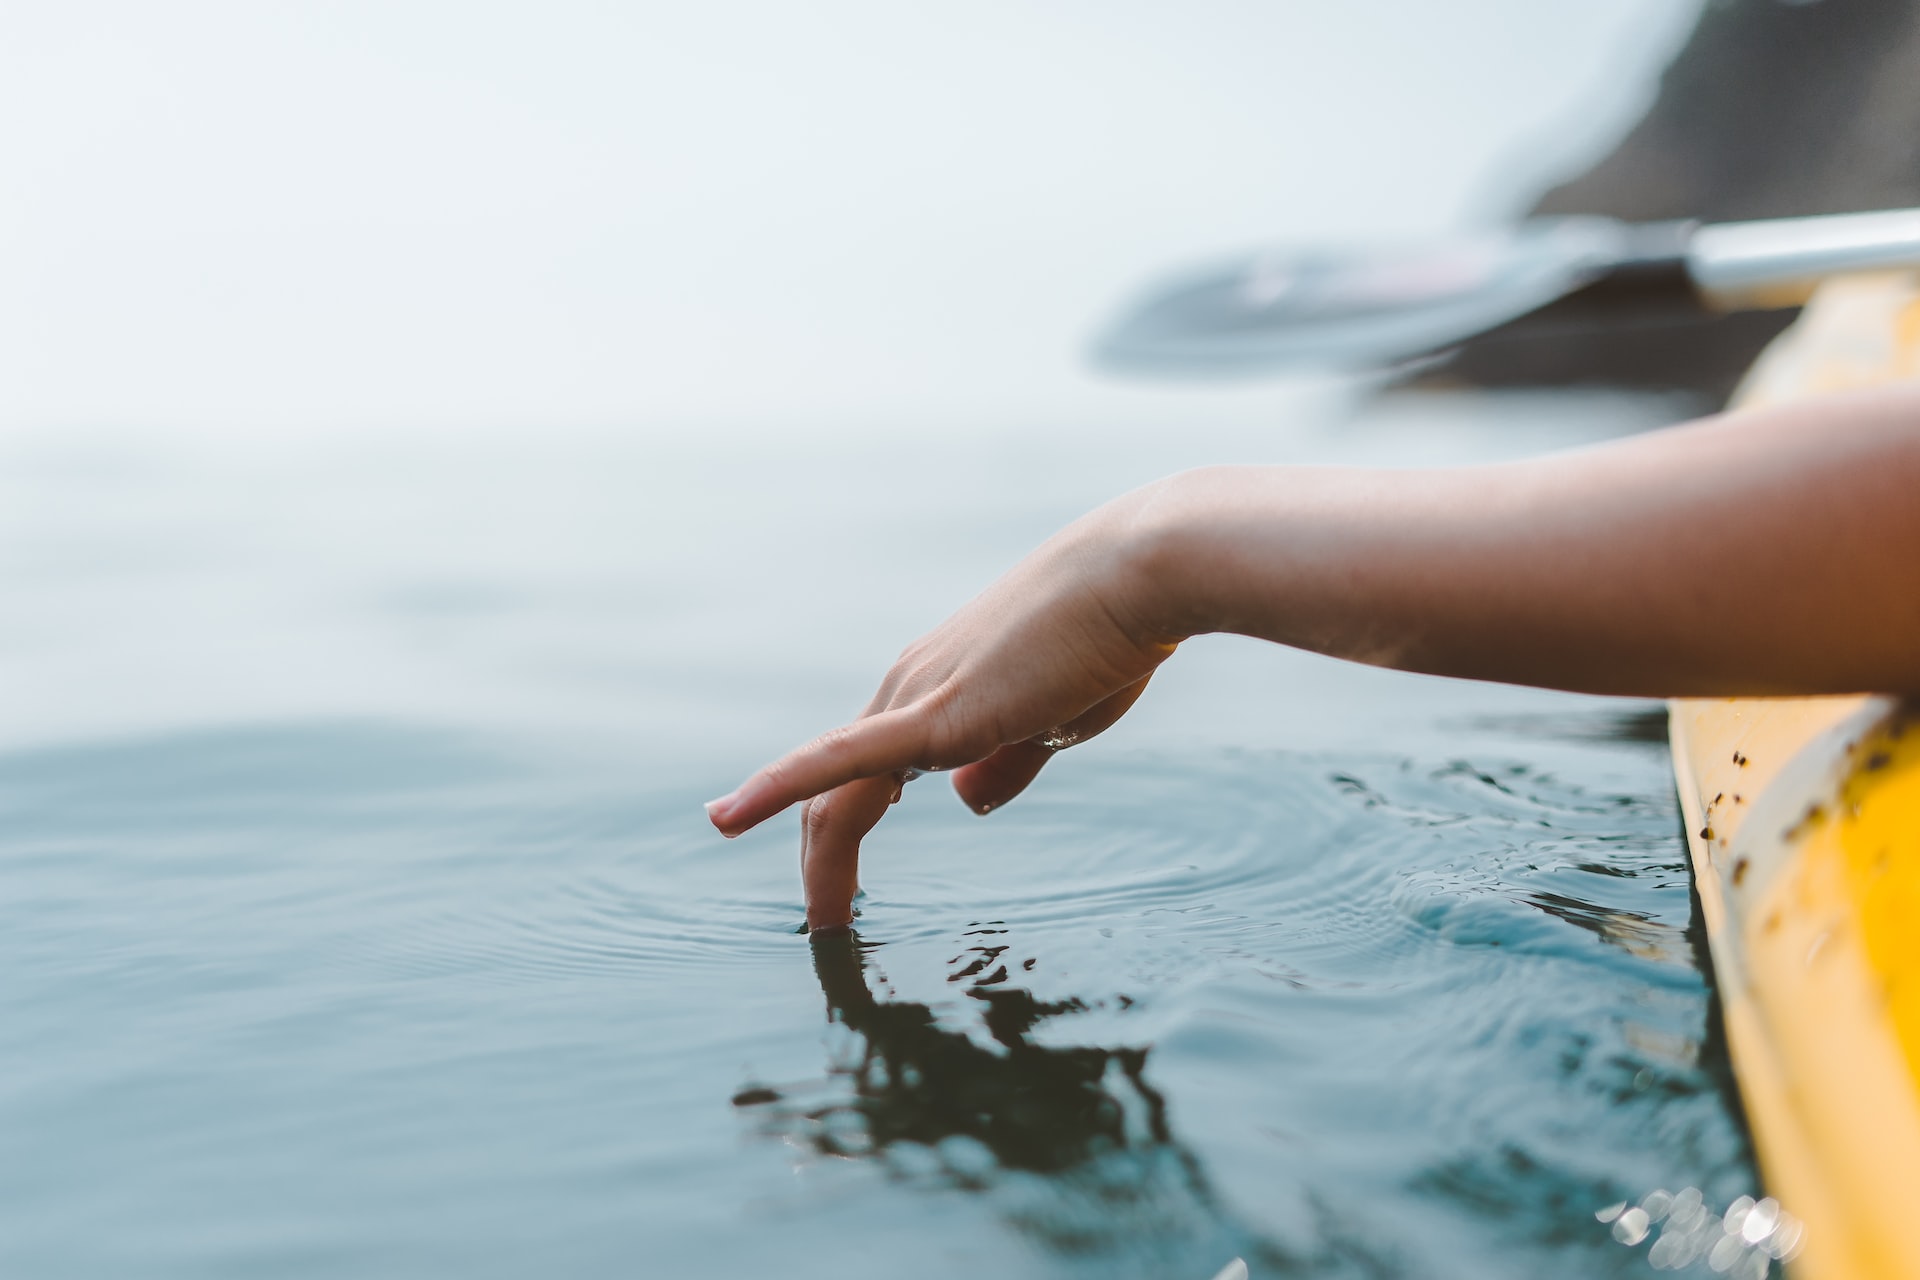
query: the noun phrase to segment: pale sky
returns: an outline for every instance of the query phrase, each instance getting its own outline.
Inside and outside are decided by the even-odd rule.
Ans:
[[[960,7],[866,0],[673,4],[9,2],[0,16],[0,428],[265,433],[431,427],[613,427],[644,435],[701,423],[820,422],[946,411],[1073,415],[1104,394],[1077,354],[1112,303],[1168,264],[1258,242],[1425,233],[1496,216],[1559,163],[1576,166],[1626,125],[1698,6],[1673,0],[1356,0],[1352,3],[978,3]]]

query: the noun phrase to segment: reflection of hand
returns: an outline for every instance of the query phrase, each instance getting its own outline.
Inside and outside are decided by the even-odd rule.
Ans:
[[[951,1026],[927,1004],[877,995],[866,966],[870,947],[852,928],[816,930],[808,940],[830,1020],[852,1034],[828,1065],[835,1096],[810,1104],[787,1101],[778,1090],[749,1086],[735,1095],[735,1105],[759,1107],[766,1131],[835,1157],[872,1157],[910,1178],[935,1166],[939,1183],[988,1190],[1018,1171],[1042,1176],[1000,1191],[1016,1198],[1015,1223],[1057,1244],[1048,1227],[1096,1213],[1098,1231],[1074,1227],[1068,1234],[1077,1253],[1093,1238],[1122,1254],[1133,1231],[1155,1239],[1173,1223],[1182,1229],[1218,1214],[1197,1160],[1173,1138],[1165,1100],[1145,1079],[1148,1049],[1074,1044],[1070,1035],[1035,1036],[1042,1023],[1096,1007],[1076,998],[1045,1002],[1008,980],[1004,969],[976,976],[983,963],[1000,960],[1010,950],[991,927],[968,931],[980,941],[963,949],[949,983],[974,978],[963,990],[980,1016],[979,1027]],[[953,1139],[964,1139],[965,1156],[955,1162]],[[904,1147],[919,1148],[919,1154],[898,1160]]]
[[[1140,516],[1151,504],[1152,489],[1120,498],[1063,530],[901,656],[860,718],[790,752],[708,807],[711,820],[727,836],[741,833],[793,803],[804,801],[802,857],[809,925],[818,928],[846,923],[851,917],[860,842],[894,801],[909,770],[954,769],[953,786],[967,806],[984,814],[1022,792],[1058,747],[1099,734],[1123,715],[1182,636],[1166,633],[1145,566]]]

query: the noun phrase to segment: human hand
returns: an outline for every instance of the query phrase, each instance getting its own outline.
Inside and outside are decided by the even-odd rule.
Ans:
[[[1562,454],[1487,466],[1398,471],[1313,467],[1208,467],[1123,496],[1068,527],[899,658],[861,718],[783,756],[708,808],[715,826],[731,837],[804,800],[803,868],[811,926],[846,923],[856,885],[859,842],[896,798],[906,770],[951,767],[960,798],[982,813],[1018,795],[1058,747],[1097,734],[1121,717],[1180,639],[1205,632],[1231,632],[1361,662],[1438,675],[1625,696],[1788,696],[1874,691],[1920,693],[1920,474],[1920,392],[1907,386],[1733,414]]]
[[[731,838],[795,803],[802,802],[802,869],[810,928],[847,924],[857,883],[859,845],[913,775],[926,770],[952,770],[953,787],[969,808],[982,815],[1008,802],[1029,784],[1056,750],[1096,735],[1117,721],[1141,694],[1151,673],[1183,637],[1167,625],[1144,516],[1153,504],[1151,489],[1112,502],[1062,531],[900,656],[859,718],[788,753],[706,808],[716,828]]]

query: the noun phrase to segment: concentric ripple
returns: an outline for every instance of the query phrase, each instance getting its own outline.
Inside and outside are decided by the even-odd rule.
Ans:
[[[1099,1255],[1090,1272],[1167,1275],[1163,1246],[1182,1241],[1197,1269],[1210,1249],[1316,1274],[1616,1274],[1643,1264],[1611,1249],[1592,1212],[1660,1180],[1700,1182],[1730,1201],[1753,1180],[1710,1033],[1674,807],[1656,759],[1641,790],[1598,794],[1513,761],[1222,755],[1197,760],[1144,756],[1090,765],[985,825],[910,814],[868,852],[859,965],[841,959],[840,996],[823,973],[830,1017],[852,1034],[822,1079],[743,1085],[761,1131],[818,1154],[875,1161],[905,1180],[964,1185],[999,1201],[1004,1222],[1061,1252]],[[1017,1155],[991,1143],[957,1177],[943,1154],[1047,1086],[1056,1054],[1084,1064],[1115,1061],[1082,1111],[1093,1120],[1127,1115],[1150,1089],[1158,1139],[1145,1143],[1093,1126],[1075,1165],[1036,1186]],[[981,1055],[997,1066],[972,1078],[985,1091],[944,1129],[921,1113],[926,1057]],[[1118,1205],[1181,1205],[1182,1228],[1139,1239],[1139,1219],[1114,1209],[1102,1250],[1087,1245],[1077,1178],[1107,1187]],[[1011,1001],[1026,1011],[1011,1037],[995,1015]]]

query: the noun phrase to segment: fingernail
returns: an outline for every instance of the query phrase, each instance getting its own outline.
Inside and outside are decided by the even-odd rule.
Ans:
[[[733,793],[725,796],[706,802],[704,808],[709,819],[717,828],[721,827],[728,816],[735,798]]]

